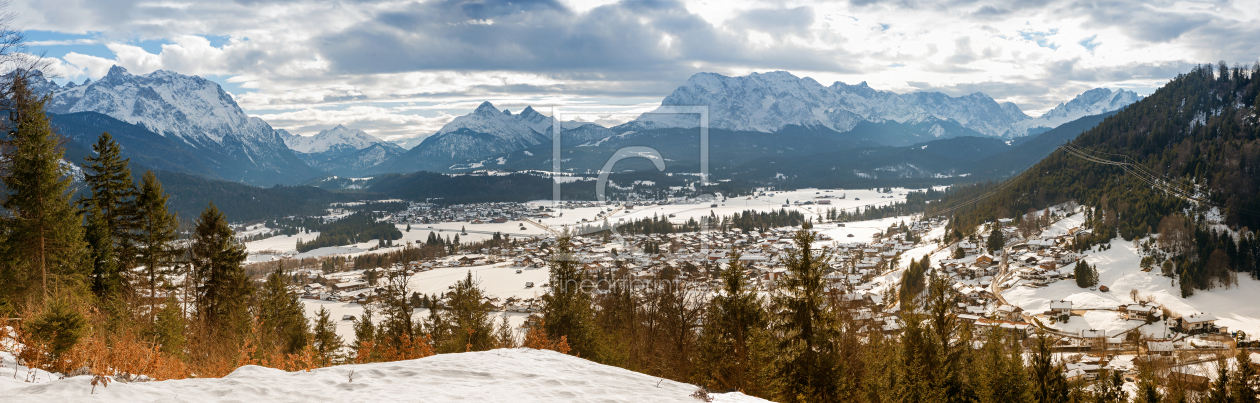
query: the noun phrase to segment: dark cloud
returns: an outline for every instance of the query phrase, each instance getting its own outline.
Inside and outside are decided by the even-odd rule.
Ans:
[[[1082,12],[1090,18],[1087,27],[1120,27],[1125,34],[1135,39],[1150,42],[1166,42],[1177,38],[1187,32],[1203,26],[1213,21],[1213,17],[1207,14],[1194,12],[1176,13],[1157,10],[1145,1],[1121,0],[1109,1],[1084,1],[1073,3],[1069,8]]]
[[[432,70],[511,71],[543,72],[570,71],[598,71],[608,74],[639,71],[673,72],[694,70],[692,63],[739,65],[744,67],[836,71],[852,71],[835,52],[821,52],[787,43],[761,50],[747,44],[746,30],[805,33],[797,26],[813,20],[812,10],[805,8],[767,12],[767,20],[720,30],[674,1],[645,2],[625,1],[576,14],[553,2],[482,2],[446,1],[414,4],[403,10],[379,14],[372,20],[339,32],[317,38],[319,52],[332,62],[335,69],[347,73],[381,73]]]
[[[815,15],[813,9],[809,7],[799,7],[791,9],[757,9],[745,11],[731,21],[731,26],[745,28],[772,34],[806,36],[815,19]]]
[[[1012,10],[1005,8],[998,8],[991,5],[985,5],[980,8],[971,14],[974,18],[980,19],[997,20],[1005,17],[1012,13]]]

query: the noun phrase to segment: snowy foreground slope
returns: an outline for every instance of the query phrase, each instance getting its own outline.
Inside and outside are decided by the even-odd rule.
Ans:
[[[691,395],[698,389],[694,385],[675,382],[593,362],[551,351],[519,348],[467,353],[438,355],[416,360],[328,367],[307,372],[290,372],[255,366],[242,367],[223,378],[131,383],[116,382],[91,394],[91,376],[82,376],[42,383],[25,383],[18,380],[0,379],[0,401],[88,401],[121,402],[157,401],[206,402],[232,401],[247,402],[417,402],[473,401],[478,402],[701,402]],[[738,393],[712,394],[714,402],[740,403],[766,401]]]

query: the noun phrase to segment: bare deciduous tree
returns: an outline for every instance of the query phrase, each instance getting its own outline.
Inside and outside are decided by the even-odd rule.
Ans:
[[[1181,255],[1192,254],[1194,246],[1192,229],[1188,219],[1184,215],[1176,214],[1164,218],[1159,225],[1159,243],[1162,248],[1168,251],[1175,256]]]

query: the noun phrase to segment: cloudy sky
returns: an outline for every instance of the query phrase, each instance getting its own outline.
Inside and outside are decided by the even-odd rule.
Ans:
[[[955,96],[981,91],[1001,101],[1013,101],[1033,117],[1091,87],[1126,88],[1145,95],[1197,62],[1255,63],[1260,55],[1260,7],[1254,1],[1072,0],[1013,0],[784,2],[579,0],[458,1],[154,0],[14,0],[15,26],[27,31],[29,49],[53,58],[60,83],[100,78],[115,63],[138,75],[161,69],[206,77],[223,85],[247,112],[295,133],[308,135],[340,123],[388,139],[429,135],[455,116],[469,112],[484,99],[514,111],[528,105],[615,111],[606,118],[628,120],[626,112],[645,111],[696,72],[714,72],[731,75],[784,70],[822,82],[868,83],[874,88],[898,92],[939,91]]]

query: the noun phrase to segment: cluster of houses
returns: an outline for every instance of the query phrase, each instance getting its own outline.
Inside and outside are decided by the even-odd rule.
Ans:
[[[707,291],[721,288],[716,269],[728,267],[735,250],[748,282],[762,291],[772,291],[790,275],[783,261],[793,247],[794,227],[761,231],[717,230],[690,233],[599,235],[573,237],[571,260],[592,279],[642,281],[643,286],[663,277],[689,282]],[[1088,231],[1075,228],[1055,236],[1034,236],[1024,239],[1008,220],[990,224],[1002,230],[1007,243],[1001,252],[990,254],[984,247],[987,234],[948,247],[952,255],[963,258],[935,261],[932,268],[948,276],[958,297],[955,315],[983,333],[985,329],[1001,329],[1021,338],[1028,338],[1037,330],[1033,317],[1066,319],[1074,314],[1072,301],[1052,301],[1047,312],[1025,312],[993,293],[1015,284],[1039,288],[1073,276],[1072,266],[1081,256],[1069,250],[1074,238]],[[833,250],[824,268],[827,293],[849,308],[850,319],[864,328],[895,334],[904,326],[891,301],[884,301],[892,284],[883,284],[892,264],[903,253],[922,245],[912,241],[945,223],[937,218],[895,225],[869,239],[832,240],[824,235],[826,223],[815,228],[819,247],[826,246]],[[545,268],[554,257],[555,237],[520,239],[511,247],[494,247],[433,260],[408,262],[387,269],[414,273],[445,267],[503,264],[522,270]],[[517,203],[487,203],[441,207],[419,203],[392,218],[400,223],[424,223],[444,221],[512,220],[547,217],[558,212]],[[379,291],[362,271],[310,275],[321,279],[300,289],[304,297],[366,303]],[[1108,366],[1105,351],[1125,348],[1123,335],[1084,330],[1059,346],[1085,351],[1099,349],[1105,352],[1100,357],[1082,356],[1065,367],[1070,378],[1090,379]],[[1185,334],[1224,332],[1211,314],[1196,314],[1168,320],[1169,327]],[[1162,307],[1147,303],[1122,304],[1114,309],[1123,319],[1150,322],[1162,319]],[[496,310],[536,314],[539,301],[487,296],[485,303]],[[1151,355],[1166,355],[1187,347],[1172,340],[1151,340],[1138,348]],[[555,208],[591,207],[575,203]],[[388,272],[375,274],[383,279]]]
[[[517,221],[527,218],[544,218],[551,217],[554,212],[549,208],[531,208],[528,204],[507,202],[495,203],[482,203],[441,206],[435,204],[412,202],[405,211],[395,213],[390,217],[390,221],[396,224],[427,224],[445,222],[468,222],[473,224],[492,223],[502,223],[510,221]]]

